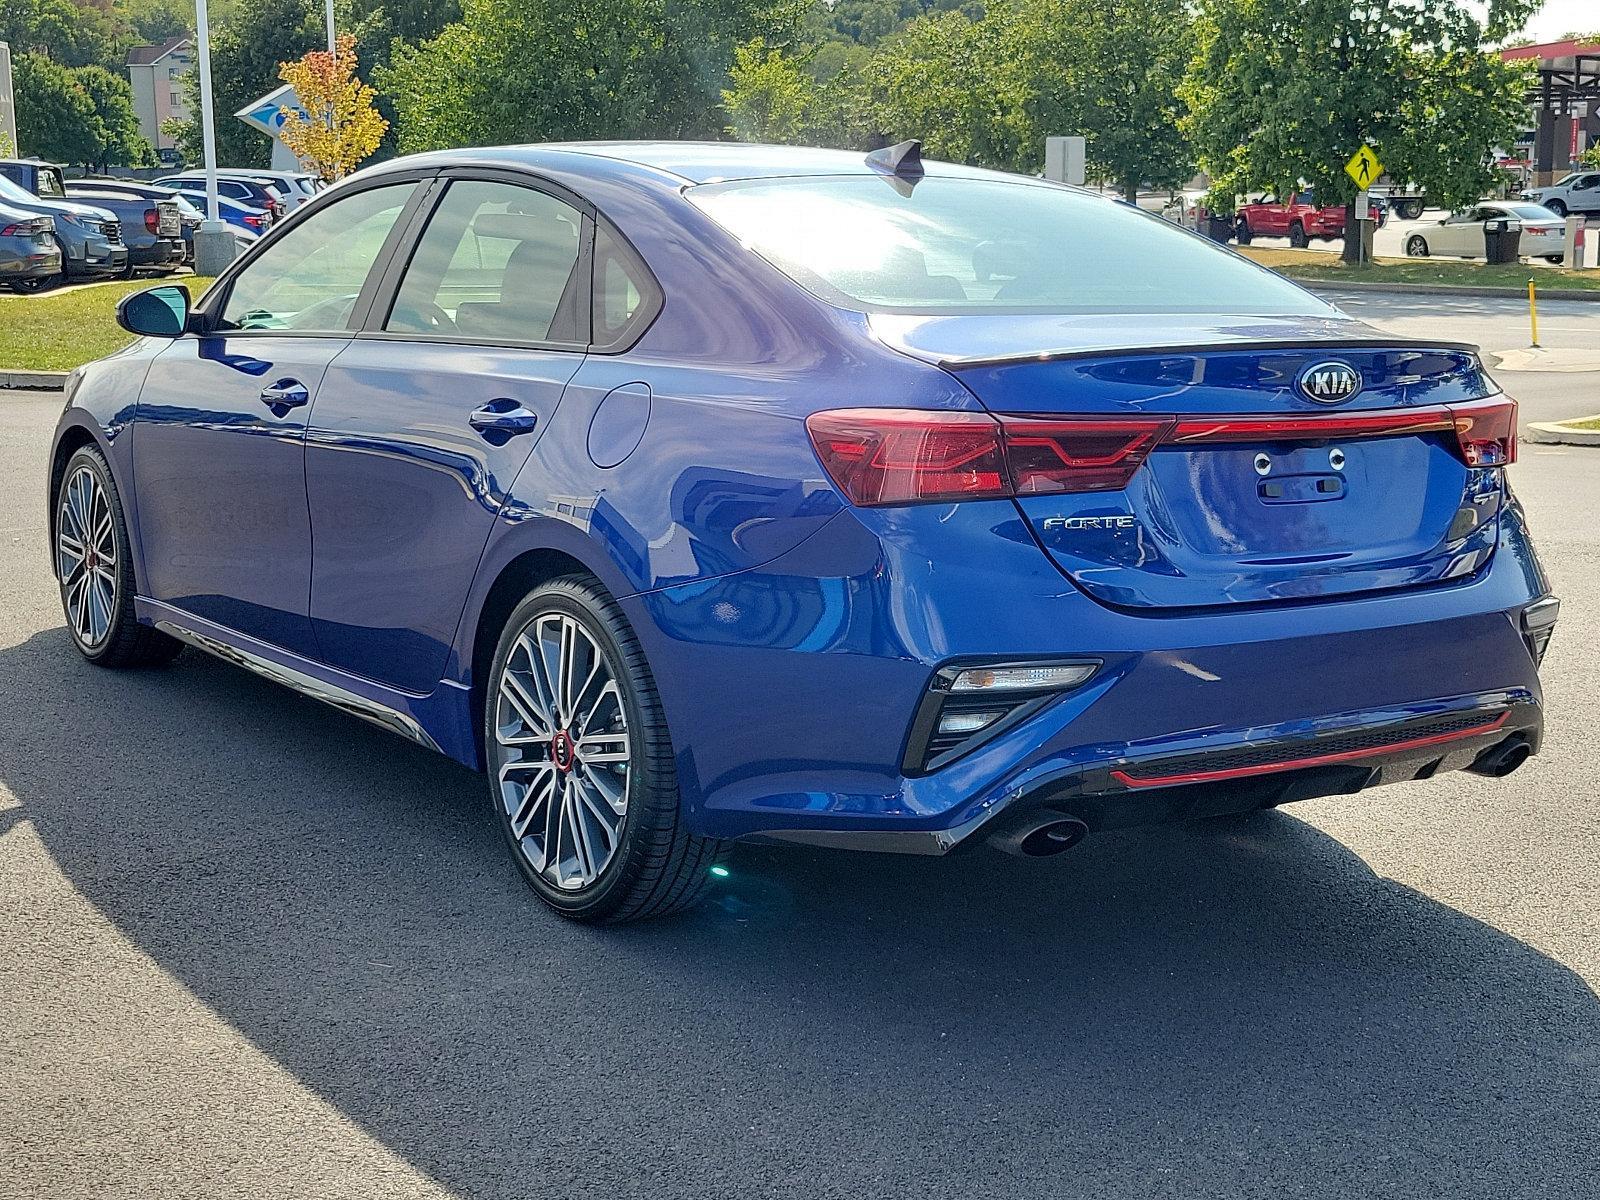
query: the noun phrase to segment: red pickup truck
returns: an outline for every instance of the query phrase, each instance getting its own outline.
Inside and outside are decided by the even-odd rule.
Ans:
[[[1269,193],[1255,202],[1238,206],[1235,217],[1235,238],[1240,245],[1247,245],[1255,237],[1287,237],[1291,245],[1298,248],[1306,246],[1313,236],[1335,241],[1345,235],[1345,211],[1343,206],[1317,206],[1310,193],[1295,193],[1282,203]],[[1374,206],[1369,209],[1370,219],[1377,221],[1379,217],[1378,209]]]

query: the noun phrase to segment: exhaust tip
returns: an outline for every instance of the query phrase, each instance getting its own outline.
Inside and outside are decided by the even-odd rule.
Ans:
[[[1495,778],[1504,778],[1522,766],[1533,753],[1528,743],[1519,739],[1491,747],[1480,755],[1469,769],[1475,773]]]
[[[1001,851],[1021,857],[1048,857],[1062,853],[1076,845],[1089,832],[1087,824],[1077,818],[1059,812],[1043,811],[1029,815],[1004,831],[990,836],[988,842]]]

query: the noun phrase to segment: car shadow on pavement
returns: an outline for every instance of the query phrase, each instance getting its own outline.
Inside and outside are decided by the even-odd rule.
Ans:
[[[58,629],[0,654],[0,776],[70,882],[144,952],[300,1081],[410,1163],[465,1197],[1253,1196],[1592,1197],[1600,1005],[1577,975],[1516,939],[1374,874],[1344,846],[1284,812],[1233,823],[1093,838],[1063,858],[1030,863],[983,852],[941,861],[752,849],[739,853],[713,904],[674,921],[604,931],[570,926],[545,913],[506,859],[478,777],[389,735],[192,652],[168,670],[116,675],[81,664]]]

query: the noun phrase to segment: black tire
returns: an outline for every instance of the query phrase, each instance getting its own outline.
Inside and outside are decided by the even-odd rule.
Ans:
[[[1243,218],[1239,218],[1235,224],[1234,236],[1237,243],[1242,246],[1247,246],[1251,243],[1252,235],[1247,221]]]
[[[1300,222],[1293,222],[1290,227],[1288,233],[1288,240],[1292,248],[1301,249],[1307,248],[1309,244],[1309,239],[1303,226]]]
[[[1568,214],[1568,210],[1566,205],[1561,199],[1552,199],[1544,203],[1544,207],[1559,217],[1565,218]]]
[[[485,685],[483,731],[490,801],[519,871],[542,900],[562,916],[585,923],[619,923],[668,915],[695,906],[715,881],[711,871],[726,851],[727,843],[694,835],[684,827],[677,784],[675,756],[660,699],[641,646],[617,603],[589,576],[573,576],[550,581],[531,591],[507,618]],[[512,753],[498,740],[502,728],[519,723],[515,705],[502,700],[503,680],[519,640],[537,621],[564,617],[576,622],[598,650],[620,693],[627,751],[625,807],[607,858],[592,881],[580,886],[560,886],[546,874],[549,852],[533,844],[539,822],[533,821],[519,838],[514,828],[515,817],[537,811],[531,782],[520,796],[506,790],[499,777]],[[568,750],[564,756],[572,766],[548,772],[553,786],[543,806],[547,816],[555,805],[555,785],[581,771],[577,750]],[[557,827],[554,872],[561,876],[561,828]],[[574,820],[588,820],[574,799]],[[580,736],[586,732],[575,719],[570,723]],[[560,759],[552,749],[541,761]],[[590,820],[586,827],[592,834],[598,827]]]
[[[76,450],[65,465],[52,500],[52,553],[70,638],[84,658],[95,665],[110,668],[150,667],[170,662],[183,648],[183,644],[150,626],[136,621],[133,599],[136,589],[131,570],[131,551],[124,511],[107,463],[98,448],[88,444]],[[70,524],[63,517],[63,502],[68,490],[83,471],[91,473],[102,492],[109,522],[103,545],[114,546],[116,562],[107,570],[113,580],[103,636],[89,637],[82,633],[71,602],[75,581],[92,569],[94,559],[80,558],[79,569],[69,571],[65,562],[72,556],[64,548],[63,536],[71,537]],[[99,521],[91,519],[92,526],[101,527]]]
[[[1398,207],[1397,212],[1401,219],[1408,220],[1416,220],[1421,217],[1424,206],[1422,200],[1405,201]]]
[[[1420,257],[1424,258],[1429,256],[1429,249],[1425,239],[1420,235],[1412,235],[1406,240],[1405,252],[1408,257]]]

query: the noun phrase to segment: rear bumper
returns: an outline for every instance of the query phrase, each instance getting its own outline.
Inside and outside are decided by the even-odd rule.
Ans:
[[[129,250],[132,264],[136,267],[175,267],[182,264],[184,257],[184,246],[180,239],[152,239],[144,244],[131,246]]]
[[[1522,615],[1549,590],[1514,501],[1507,507],[1499,550],[1486,568],[1467,581],[1343,599],[1140,616],[1098,605],[1059,577],[1003,504],[971,503],[888,512],[874,530],[869,512],[846,511],[806,543],[760,569],[627,598],[621,602],[644,640],[679,751],[679,784],[690,828],[711,836],[938,854],[1031,807],[1058,806],[1100,829],[1343,792],[1470,767],[1484,751],[1512,739],[1540,745],[1542,693]],[[920,775],[905,769],[914,719],[940,666],[1064,657],[1092,658],[1102,665],[1091,680],[1050,700],[970,751]],[[936,525],[947,556],[937,562],[916,550],[936,537],[923,524]]]
[[[59,250],[53,247],[47,250],[40,250],[23,253],[9,253],[0,247],[0,280],[13,280],[53,276],[62,270],[62,257]]]

